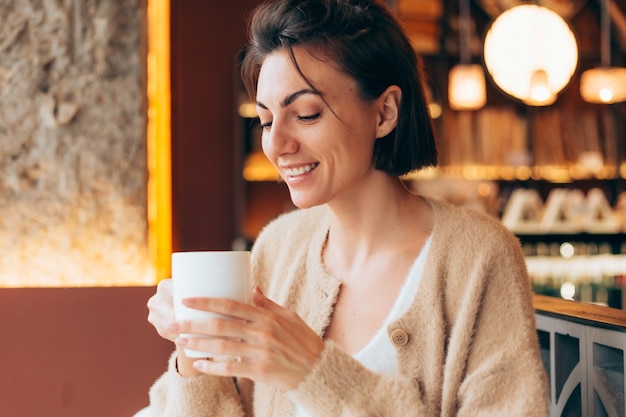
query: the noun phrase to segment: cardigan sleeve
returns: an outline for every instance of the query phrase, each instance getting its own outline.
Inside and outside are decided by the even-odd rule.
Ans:
[[[327,417],[348,416],[353,417],[392,416],[402,417],[413,416],[428,416],[417,385],[412,378],[379,374],[369,370],[331,341],[327,341],[323,354],[313,370],[298,387],[288,393],[290,399],[316,417]]]
[[[242,399],[246,397],[246,393],[241,393],[241,388],[237,386],[232,378],[227,378],[204,375],[191,377],[180,376],[176,368],[176,354],[174,353],[170,358],[167,371],[154,383],[150,390],[150,404],[149,408],[151,417],[244,417],[252,414],[244,412],[248,408]]]
[[[459,417],[480,415],[486,417],[504,416],[547,417],[549,413],[549,398],[546,374],[540,355],[530,285],[522,252],[515,237],[506,233],[499,239],[492,239],[497,247],[484,260],[483,278],[474,278],[475,283],[469,286],[461,307],[459,323],[467,332],[466,341],[458,345],[467,348],[468,353],[462,381],[455,396]]]

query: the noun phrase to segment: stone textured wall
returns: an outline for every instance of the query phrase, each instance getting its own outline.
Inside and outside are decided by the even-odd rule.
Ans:
[[[0,286],[65,285],[113,285],[150,279],[148,256],[146,202],[147,179],[146,144],[146,112],[144,59],[146,6],[143,0],[1,0],[0,9]]]

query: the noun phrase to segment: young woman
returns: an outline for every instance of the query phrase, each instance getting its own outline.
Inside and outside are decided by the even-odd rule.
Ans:
[[[436,148],[416,56],[401,27],[385,6],[374,0],[281,0],[260,6],[252,18],[250,42],[241,74],[258,106],[264,152],[282,176],[297,210],[279,217],[263,230],[253,247],[254,289],[250,305],[222,299],[193,298],[186,301],[189,307],[229,315],[239,320],[173,321],[170,281],[163,281],[149,303],[149,320],[162,336],[177,343],[168,370],[152,387],[150,410],[153,416],[310,416],[548,416],[547,386],[536,337],[530,287],[518,241],[494,218],[429,200],[409,192],[398,176],[436,163]],[[228,362],[192,359],[184,356],[184,346],[239,358]],[[178,336],[182,333],[207,334],[211,339]]]

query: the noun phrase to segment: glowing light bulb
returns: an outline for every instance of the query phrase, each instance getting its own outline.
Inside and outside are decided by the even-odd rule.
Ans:
[[[574,296],[576,292],[576,289],[574,284],[570,282],[564,282],[561,286],[560,290],[560,294],[563,299],[573,300]]]
[[[611,101],[613,98],[613,93],[610,89],[606,88],[604,88],[600,90],[599,95],[601,100],[607,103],[611,102]]]
[[[570,258],[575,255],[575,250],[574,246],[570,243],[569,242],[565,242],[560,245],[559,251],[562,257],[566,258]]]

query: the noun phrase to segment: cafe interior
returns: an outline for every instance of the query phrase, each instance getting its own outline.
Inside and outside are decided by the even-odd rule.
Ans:
[[[18,0],[0,6],[0,295],[0,415],[8,417],[130,417],[148,405],[148,389],[165,368],[174,346],[158,336],[147,320],[147,302],[159,281],[171,275],[171,253],[178,251],[249,249],[265,223],[293,208],[287,189],[261,151],[255,110],[238,77],[238,65],[246,39],[246,16],[260,0],[215,1],[211,0],[84,1],[42,2]],[[438,134],[439,166],[409,174],[402,180],[416,193],[490,213],[519,237],[534,292],[538,338],[550,386],[552,416],[625,416],[626,304],[626,0],[386,0],[398,16],[424,64],[429,107]]]

